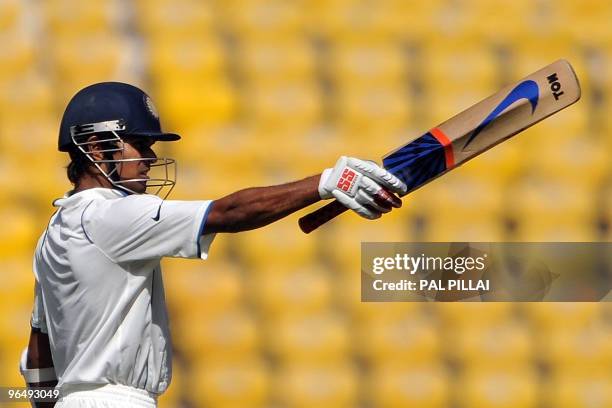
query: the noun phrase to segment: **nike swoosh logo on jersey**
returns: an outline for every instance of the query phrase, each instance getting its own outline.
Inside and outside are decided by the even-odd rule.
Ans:
[[[527,99],[531,105],[532,115],[535,110],[539,99],[539,89],[537,83],[531,79],[520,83],[508,94],[482,122],[475,130],[463,147],[464,150],[478,135],[485,128],[501,114],[512,104],[521,99]]]
[[[161,205],[160,203],[160,206],[159,206],[155,217],[152,217],[153,220],[157,222],[158,220],[159,222],[160,217]]]

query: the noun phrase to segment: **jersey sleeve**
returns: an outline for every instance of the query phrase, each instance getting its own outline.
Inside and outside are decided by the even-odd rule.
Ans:
[[[44,305],[42,299],[41,287],[37,280],[35,282],[35,291],[34,304],[31,316],[31,327],[38,329],[45,334],[48,333],[45,314]]]
[[[215,234],[203,234],[203,228],[213,201],[185,201],[163,200],[153,195],[133,195],[118,199],[95,202],[85,208],[82,216],[84,232],[89,240],[111,259],[116,262],[156,259],[164,257],[195,258],[206,259]]]

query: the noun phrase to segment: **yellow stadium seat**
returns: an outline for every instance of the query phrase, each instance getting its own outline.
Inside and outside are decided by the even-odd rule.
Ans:
[[[562,329],[545,332],[538,336],[538,342],[539,348],[538,357],[549,364],[555,371],[563,372],[592,374],[598,372],[603,374],[608,373],[612,367],[612,350],[610,346],[612,339],[612,331],[607,324],[600,322],[579,330],[571,329]]]
[[[175,334],[174,340],[178,349],[184,351],[190,361],[200,359],[205,362],[212,359],[219,359],[224,357],[241,358],[257,352],[260,346],[260,335],[254,318],[248,313],[239,309],[232,309],[225,311],[221,311],[215,314],[208,314],[199,310],[195,310],[179,316],[177,323],[172,327]]]
[[[337,120],[358,138],[360,134],[363,140],[367,140],[367,135],[375,132],[379,135],[390,134],[397,132],[406,127],[412,112],[412,108],[407,91],[399,85],[386,87],[374,86],[358,89],[351,88],[339,90],[338,98],[334,102],[334,108],[337,112]]]
[[[548,406],[559,408],[578,408],[607,407],[612,406],[612,382],[609,373],[609,366],[608,372],[603,374],[598,373],[594,374],[578,374],[570,372],[552,376],[545,386],[543,399]]]
[[[435,0],[424,2],[408,2],[400,0],[390,2],[388,12],[394,14],[387,18],[387,24],[391,23],[392,31],[394,38],[398,37],[413,44],[421,44],[439,36],[450,37],[462,34],[454,25],[455,16],[449,17],[449,9],[457,4],[455,3],[449,3],[444,0]]]
[[[509,370],[504,369],[478,370],[469,370],[462,377],[457,387],[461,402],[461,406],[467,408],[485,407],[496,408],[534,408],[538,406],[538,391],[537,376],[529,368]]]
[[[366,386],[368,391],[367,399],[371,401],[374,406],[384,408],[394,408],[418,406],[424,408],[439,408],[451,406],[451,393],[448,376],[443,368],[437,364],[428,364],[424,366],[414,365],[399,359],[393,362],[375,366]]]
[[[303,132],[290,132],[289,137],[282,137],[283,143],[289,145],[287,152],[287,157],[278,157],[287,160],[287,164],[291,163],[291,167],[295,167],[300,173],[295,175],[299,177],[309,174],[314,174],[324,168],[331,167],[341,155],[354,154],[353,152],[347,154],[347,149],[351,150],[355,148],[351,141],[345,137],[346,135],[336,127],[323,125]]]
[[[223,310],[231,309],[239,304],[244,294],[244,286],[242,278],[242,272],[237,265],[224,260],[222,254],[215,251],[217,243],[213,242],[211,252],[211,258],[204,262],[198,261],[170,260],[164,261],[164,278],[166,295],[171,311],[179,316],[185,316],[194,311],[204,315],[217,313]],[[223,238],[219,236],[216,240]]]
[[[569,184],[563,180],[556,181],[538,177],[531,177],[522,184],[513,188],[509,195],[511,199],[510,210],[517,218],[519,223],[518,237],[524,241],[591,241],[596,235],[595,223],[596,217],[596,208],[593,200],[596,195],[582,184]]]
[[[47,156],[39,156],[39,159],[29,168],[21,173],[24,180],[37,180],[26,190],[20,193],[38,205],[37,210],[42,210],[43,219],[40,225],[38,233],[42,232],[55,209],[52,205],[53,200],[60,198],[68,191],[73,188],[67,179],[65,167],[69,162],[66,158],[62,158],[60,153],[54,153]],[[21,159],[31,158],[31,156],[25,155]]]
[[[423,62],[425,66],[423,77],[425,84],[431,93],[440,97],[435,100],[439,100],[452,95],[481,95],[464,107],[466,108],[496,91],[499,83],[499,64],[491,50],[484,45],[475,46],[470,39],[458,38],[450,41],[446,39],[426,44]]]
[[[329,133],[338,139],[321,141],[321,149],[328,146],[336,150],[329,152],[320,152],[321,155],[327,154],[329,158],[327,164],[334,163],[339,155],[345,155],[365,159],[374,160],[380,163],[382,156],[389,153],[391,149],[402,145],[422,132],[422,129],[415,130],[410,127],[410,119],[404,120],[413,114],[410,106],[403,107],[384,105],[384,109],[392,110],[397,108],[402,109],[407,108],[406,117],[402,119],[403,113],[396,110],[397,116],[390,116],[390,122],[385,122],[383,113],[369,112],[368,115],[380,115],[377,119],[368,120],[358,117],[357,108],[366,110],[366,106],[360,106],[358,101],[354,103],[347,100],[343,102],[341,98],[348,98],[348,94],[332,99],[334,105],[330,105],[330,122],[322,122],[323,134],[319,139]],[[317,144],[319,140],[315,139],[309,142],[310,147]],[[376,148],[373,148],[372,140],[377,140]],[[356,93],[369,92],[357,89]],[[409,103],[408,101],[395,101],[399,103]],[[346,106],[342,105],[346,102]]]
[[[533,342],[527,327],[515,322],[502,321],[498,324],[482,327],[468,327],[455,333],[453,341],[446,345],[447,353],[464,367],[470,367],[474,369],[481,369],[502,368],[506,370],[528,366],[534,353],[532,345]]]
[[[128,39],[115,34],[109,34],[101,32],[97,32],[90,35],[79,34],[72,36],[61,36],[53,39],[51,49],[51,71],[60,85],[55,88],[60,90],[56,96],[58,102],[62,107],[80,89],[93,83],[116,80],[124,82],[136,83],[137,73],[134,69],[135,65],[133,59],[137,57]]]
[[[307,235],[299,233],[294,219],[288,218],[253,232],[249,231],[241,233],[238,239],[238,246],[239,256],[250,265],[266,267],[271,270],[279,269],[284,270],[296,266],[300,267],[305,264],[310,264],[315,257],[318,243]]]
[[[224,125],[234,120],[237,110],[237,96],[234,89],[225,77],[205,78],[195,82],[172,76],[156,82],[152,85],[152,96],[158,105],[160,114],[163,118],[164,125],[168,128],[181,129],[196,126],[213,126]]]
[[[342,0],[338,1],[314,2],[309,7],[313,10],[308,12],[312,29],[316,33],[339,43],[359,42],[365,39],[380,42],[386,42],[397,38],[406,31],[410,31],[413,21],[410,17],[412,12],[401,14],[403,5],[399,2],[358,2]],[[429,8],[430,3],[424,7],[420,7],[420,3],[410,4],[418,11]],[[419,31],[416,27],[413,31]]]
[[[32,307],[34,295],[34,284],[35,280],[32,268],[32,259],[28,256],[19,257],[15,254],[13,255],[3,255],[0,262],[1,274],[3,283],[0,287],[0,305],[4,310],[11,311],[13,310],[21,312]],[[28,327],[29,316],[27,316],[23,323],[23,327]],[[7,312],[6,317],[9,320],[11,313]],[[10,338],[10,333],[5,336]],[[33,251],[33,247],[29,249]]]
[[[0,117],[3,122],[13,122],[17,121],[26,122],[31,122],[32,118],[42,117],[47,118],[53,111],[54,95],[50,81],[43,77],[26,72],[23,76],[15,76],[0,82]],[[55,139],[53,135],[48,135],[49,138]]]
[[[606,191],[603,192],[602,204],[602,208],[600,217],[600,221],[602,225],[606,225],[603,228],[603,233],[607,235],[607,241],[612,241],[612,186],[609,186]],[[606,240],[604,235],[603,240]]]
[[[0,3],[0,32],[5,32],[15,28],[20,22],[23,17],[25,9],[23,1],[19,0],[7,0]]]
[[[439,241],[448,242],[452,241],[469,242],[475,242],[481,240],[497,242],[505,240],[508,235],[504,224],[501,219],[485,214],[480,215],[474,218],[465,218],[462,213],[456,212],[445,217],[437,216],[432,216],[425,219],[424,226],[424,236],[427,241]]]
[[[308,82],[314,79],[316,74],[316,68],[315,51],[312,45],[303,38],[284,38],[259,40],[246,37],[238,49],[238,68],[248,82],[259,84],[265,83],[269,84],[277,82]]]
[[[0,318],[0,354],[6,358],[15,362],[13,366],[16,372],[16,379],[19,374],[17,368],[20,355],[23,349],[27,346],[31,329],[30,326],[30,320],[32,308],[32,301],[25,303],[21,302],[13,305],[4,305],[5,309],[11,311]]]
[[[581,2],[581,5],[578,5],[574,2],[570,0],[561,0],[558,4],[558,9],[563,13],[565,17],[575,18],[579,20],[586,19],[592,19],[598,17],[609,17],[612,13],[612,9],[607,1],[597,0],[588,0]]]
[[[55,34],[81,35],[86,33],[90,33],[104,31],[111,32],[118,28],[122,15],[124,6],[121,2],[115,1],[96,0],[85,3],[76,3],[69,0],[53,0],[42,3],[43,16],[50,31]]]
[[[0,83],[15,81],[15,77],[20,76],[27,72],[31,72],[36,67],[36,56],[35,39],[31,36],[25,34],[20,31],[0,31],[0,40],[4,46],[0,50]],[[7,2],[12,4],[12,1]],[[0,13],[0,20],[2,18]],[[4,6],[0,5],[0,8]]]
[[[376,319],[364,324],[359,328],[357,345],[359,354],[376,364],[389,363],[396,361],[409,365],[425,365],[437,362],[441,356],[440,336],[436,326],[430,321],[419,316],[405,315],[392,319],[386,318]]]
[[[213,8],[209,2],[200,2],[196,0],[181,0],[177,1],[159,0],[140,0],[135,2],[138,15],[138,21],[146,37],[154,44],[165,40],[170,37],[187,41],[191,38],[201,38],[209,34],[215,21],[215,16]]]
[[[266,329],[266,346],[272,354],[288,362],[323,362],[338,361],[348,354],[350,342],[349,333],[346,320],[339,314],[324,311],[319,314],[308,315],[298,314],[294,316],[288,315],[272,319],[265,323]]]
[[[282,406],[293,408],[303,408],[317,406],[321,406],[333,408],[353,407],[357,405],[359,391],[358,386],[358,374],[355,369],[350,363],[338,362],[339,363],[303,364],[286,364],[277,371],[274,386],[275,396]]]
[[[20,356],[24,347],[26,347],[27,343],[23,343],[20,349],[12,350],[0,358],[0,378],[4,387],[25,387],[25,382],[18,368],[19,366]],[[28,408],[32,406],[29,402],[26,403],[10,402],[10,408]],[[8,403],[2,405],[7,407]]]
[[[159,39],[149,48],[148,55],[151,75],[153,82],[161,85],[168,81],[173,82],[179,80],[183,82],[201,82],[205,79],[223,78],[223,73],[226,68],[224,49],[219,39],[213,36],[181,38],[177,39],[172,37]]]
[[[266,135],[249,127],[239,126],[196,126],[187,128],[166,126],[168,130],[172,129],[181,134],[182,140],[178,143],[166,144],[161,146],[168,148],[167,154],[178,159],[181,166],[181,173],[187,168],[197,170],[201,176],[206,177],[208,168],[215,173],[217,177],[222,174],[231,178],[232,173],[240,175],[242,182],[248,185],[254,185],[260,182],[259,176],[263,173],[263,167],[259,165],[262,158],[269,157],[271,150],[269,145],[260,141]],[[239,168],[243,168],[248,175],[248,177],[235,171]]]
[[[230,408],[249,407],[257,408],[266,406],[269,393],[270,383],[268,376],[268,368],[261,360],[248,358],[235,361],[201,361],[192,371],[188,381],[188,387],[185,392],[187,399],[195,406],[226,407]]]
[[[438,314],[443,325],[443,329],[450,335],[458,330],[470,327],[488,327],[497,325],[501,322],[511,320],[515,312],[515,306],[511,303],[498,302],[492,303],[464,302],[466,303],[440,303],[430,306],[434,312]]]
[[[232,169],[218,167],[210,160],[211,154],[207,152],[201,155],[201,162],[197,167],[194,163],[190,163],[186,160],[182,160],[179,154],[171,156],[179,159],[178,164],[180,167],[177,184],[171,196],[172,198],[186,200],[190,199],[195,200],[218,199],[234,192],[250,186],[256,186],[266,185],[262,181],[262,176],[255,165],[251,167],[245,167],[248,165],[242,164],[243,167],[250,170],[247,174],[239,173],[234,170],[239,167],[237,166]],[[250,163],[247,159],[241,163]]]
[[[65,156],[61,153],[57,152],[57,140],[56,135],[59,129],[59,121],[57,118],[47,115],[36,116],[36,120],[32,121],[24,121],[18,118],[20,113],[25,115],[25,112],[15,113],[17,118],[7,118],[0,123],[0,150],[6,154],[15,155],[22,157],[37,157],[37,159],[43,157],[47,158],[51,156],[52,160],[43,160],[47,163],[51,162],[62,163]]]
[[[450,174],[426,187],[429,194],[433,194],[435,198],[430,205],[425,224],[426,236],[433,241],[498,241],[503,240],[504,234],[503,216],[505,211],[504,205],[505,195],[494,175],[494,168],[477,176],[473,170],[469,172],[461,168]]]
[[[601,140],[594,140],[585,136],[576,135],[576,137],[563,140],[546,140],[539,138],[533,142],[533,150],[541,153],[531,161],[531,171],[538,176],[548,179],[563,180],[563,182],[593,188],[598,188],[610,173],[609,161],[607,157],[606,144]]]
[[[544,303],[532,303],[521,305],[522,312],[525,314],[534,327],[541,331],[545,332],[562,328],[574,330],[582,330],[598,321],[602,318],[603,307],[602,304],[596,303],[542,302]]]
[[[382,324],[401,320],[409,317],[417,322],[421,322],[423,318],[429,318],[429,316],[423,312],[422,304],[417,302],[357,302],[352,309],[347,311],[349,315],[358,327],[368,327],[369,324]],[[360,280],[353,276],[352,278],[355,282]]]
[[[559,146],[573,143],[577,143],[582,140],[593,141],[597,141],[601,135],[589,135],[590,130],[592,113],[588,104],[577,103],[568,109],[562,111],[555,115],[554,120],[546,120],[537,124],[532,128],[519,135],[517,135],[515,139],[523,154],[522,160],[528,163],[536,163],[548,156],[555,157],[555,153]]]
[[[26,207],[16,202],[11,205],[0,208],[0,215],[4,221],[3,227],[0,231],[0,257],[3,258],[22,255],[27,256],[31,255],[39,234],[44,230],[45,226],[37,224],[33,210]]]
[[[319,266],[307,264],[301,267],[291,268],[285,271],[268,271],[265,266],[253,277],[250,291],[257,307],[267,317],[273,318],[280,315],[300,313],[310,314],[322,311],[329,307],[332,300],[333,289],[328,271]]]
[[[381,44],[365,42],[354,44],[338,44],[336,48],[332,49],[328,64],[335,84],[341,88],[352,89],[374,84],[391,86],[400,84],[409,78],[410,68],[404,51],[399,44]]]
[[[297,82],[278,83],[267,86],[256,85],[246,91],[244,105],[246,118],[255,124],[271,131],[277,131],[285,129],[297,130],[310,128],[321,120],[322,110],[322,95],[314,83],[307,81],[303,83]]]
[[[481,0],[468,0],[460,3],[458,13],[462,17],[456,18],[458,23],[455,29],[460,30],[476,39],[489,42],[505,44],[504,43],[516,41],[523,38],[523,33],[531,31],[538,21],[535,16],[534,8],[532,4],[526,1],[519,1],[507,3],[502,7],[494,3]]]
[[[288,38],[294,36],[298,36],[303,32],[305,23],[302,11],[299,2],[286,2],[280,1],[264,2],[256,0],[241,1],[231,0],[232,1],[221,2],[221,13],[226,23],[233,31],[238,33],[242,37],[255,38],[253,37],[268,38]]]
[[[337,292],[335,298],[340,308],[348,317],[353,318],[359,315],[361,308],[363,304],[361,300],[361,279],[359,278],[360,264],[358,257],[354,257],[353,266],[350,270],[354,273],[350,274],[346,271],[336,279],[336,283],[335,286],[341,288],[341,290]],[[334,270],[338,268],[337,266],[333,266]]]

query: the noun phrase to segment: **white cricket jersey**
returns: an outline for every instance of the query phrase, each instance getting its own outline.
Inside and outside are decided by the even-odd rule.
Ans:
[[[160,264],[161,257],[206,258],[214,234],[201,235],[212,201],[164,201],[153,195],[127,195],[119,190],[94,187],[53,202],[58,209],[38,243],[34,260],[37,291],[31,325],[49,333],[52,355],[59,386],[66,384],[121,384],[159,394],[165,391],[171,381],[171,345]]]

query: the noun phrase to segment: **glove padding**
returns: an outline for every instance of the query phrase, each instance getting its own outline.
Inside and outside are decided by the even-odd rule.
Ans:
[[[401,207],[401,201],[388,191],[401,195],[405,195],[408,187],[399,179],[372,161],[366,161],[351,157],[341,156],[333,168],[325,169],[321,176],[318,189],[321,199],[328,199],[334,198],[348,208],[365,218],[374,219],[381,217],[382,213],[390,212],[392,207]]]

